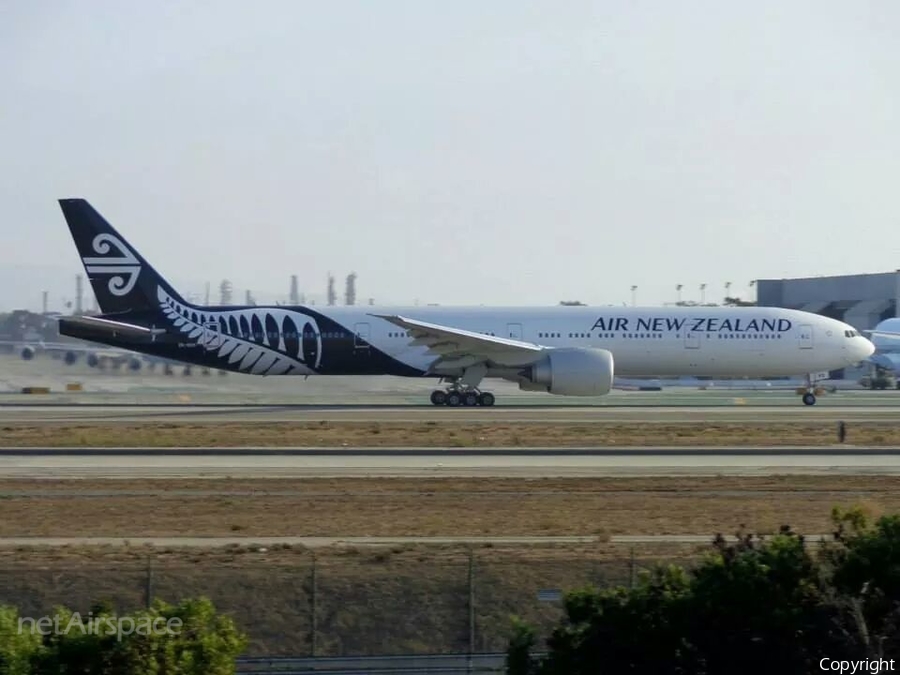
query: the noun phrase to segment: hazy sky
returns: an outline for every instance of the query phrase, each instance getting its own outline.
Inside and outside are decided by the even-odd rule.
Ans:
[[[261,299],[286,297],[290,273],[299,274],[301,290],[321,299],[329,270],[339,278],[356,270],[359,296],[387,303],[552,304],[563,298],[595,304],[630,302],[633,283],[641,305],[675,300],[675,283],[685,284],[684,299],[699,298],[698,284],[708,283],[707,300],[721,298],[726,280],[742,295],[751,279],[900,269],[900,3],[820,0],[565,2],[479,1],[339,2],[196,0],[181,2],[11,0],[0,4],[0,308],[40,304],[41,288],[50,290],[52,306],[73,293],[74,277],[82,269],[55,199],[72,196],[87,197],[161,273],[187,294],[228,277],[238,291],[251,287]]]

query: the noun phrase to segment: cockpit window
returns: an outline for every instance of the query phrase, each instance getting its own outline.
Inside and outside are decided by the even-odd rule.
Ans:
[[[861,336],[859,335],[861,334],[854,330],[846,330],[844,331],[845,337],[846,337],[850,338],[855,337]]]

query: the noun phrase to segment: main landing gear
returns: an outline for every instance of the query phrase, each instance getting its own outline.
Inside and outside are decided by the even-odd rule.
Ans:
[[[484,364],[478,364],[465,369],[460,377],[446,377],[441,381],[448,380],[452,383],[446,390],[436,390],[432,392],[430,399],[432,404],[438,406],[444,405],[452,407],[464,406],[469,407],[480,406],[489,407],[495,404],[495,396],[489,392],[482,392],[478,387],[488,371]]]
[[[495,398],[493,394],[489,392],[483,392],[475,388],[465,389],[450,388],[446,390],[434,390],[431,394],[430,399],[432,404],[436,406],[446,405],[452,407],[467,406],[465,407],[484,406],[486,407],[493,406],[495,402]]]

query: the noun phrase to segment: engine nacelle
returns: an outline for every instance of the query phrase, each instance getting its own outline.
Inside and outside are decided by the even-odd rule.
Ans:
[[[86,361],[89,367],[93,368],[98,367],[100,363],[100,359],[97,354],[92,352],[87,355]]]
[[[24,346],[20,353],[22,359],[28,361],[33,359],[35,355],[35,348],[28,346]]]
[[[549,351],[545,359],[531,366],[527,382],[519,384],[521,389],[546,391],[551,394],[571,396],[599,396],[608,394],[612,387],[614,375],[614,363],[612,354],[609,350],[581,348],[560,348]]]
[[[140,359],[136,358],[130,358],[128,365],[129,369],[134,372],[140,371],[142,367],[142,363]]]
[[[65,352],[64,357],[64,362],[68,365],[73,365],[77,361],[78,355],[75,351],[70,350]]]

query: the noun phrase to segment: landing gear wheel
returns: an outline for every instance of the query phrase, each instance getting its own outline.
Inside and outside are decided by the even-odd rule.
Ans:
[[[456,392],[449,392],[447,395],[446,403],[448,406],[455,407],[459,406],[461,403],[461,396]]]
[[[811,393],[812,392],[808,392],[803,395],[802,400],[804,405],[810,406],[815,404],[817,400],[815,394]]]
[[[489,392],[482,392],[479,397],[479,401],[480,405],[486,407],[493,406],[495,402],[495,398],[493,394]]]
[[[447,393],[442,390],[434,390],[431,394],[430,398],[432,405],[438,406],[445,405],[447,401]]]
[[[469,407],[473,407],[478,405],[479,400],[477,395],[473,392],[468,392],[463,395],[462,399],[463,405]]]

